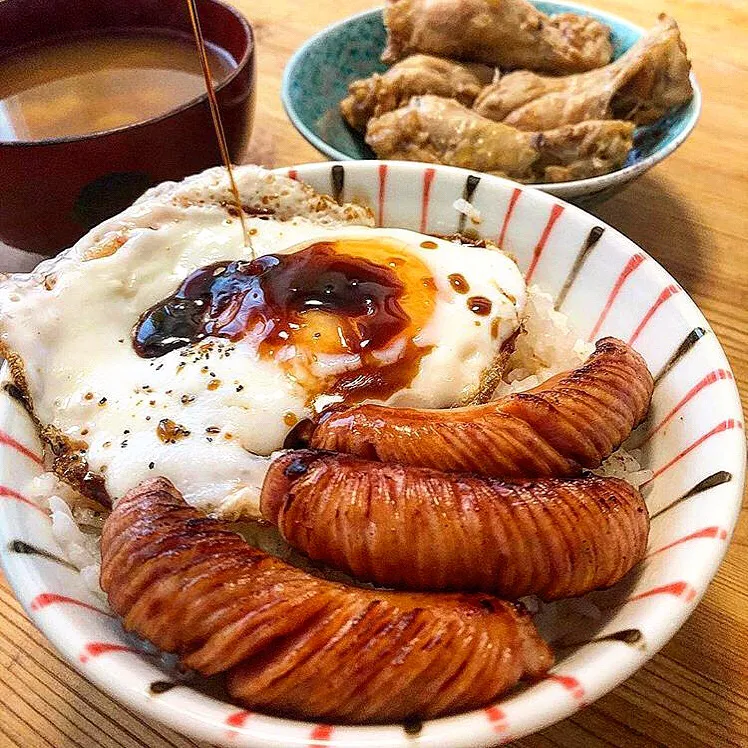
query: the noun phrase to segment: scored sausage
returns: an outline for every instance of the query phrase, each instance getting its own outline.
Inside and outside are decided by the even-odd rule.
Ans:
[[[515,394],[484,405],[439,410],[395,408],[374,404],[359,405],[324,416],[311,435],[310,447],[348,453],[368,459],[434,468],[441,470],[467,471],[506,478],[569,477],[599,466],[628,436],[632,429],[646,416],[653,390],[653,380],[642,357],[628,345],[614,338],[604,338],[597,342],[596,349],[584,365],[573,371],[558,375],[533,390]]]
[[[367,461],[346,455],[300,450],[287,453],[272,463],[262,489],[261,506],[263,517],[276,524],[285,540],[312,558],[363,579],[383,585],[420,590],[481,590],[514,599],[533,593],[546,600],[575,596],[615,584],[645,555],[649,526],[647,508],[639,492],[625,481],[613,478],[541,479],[512,484],[485,477]]]
[[[160,477],[143,483],[120,500],[105,523],[101,541],[102,562],[101,583],[114,610],[124,618],[124,627],[148,639],[164,651],[178,653],[183,664],[207,676],[226,671],[229,694],[244,705],[294,717],[353,722],[373,722],[432,717],[484,706],[524,676],[539,677],[552,665],[553,656],[523,608],[487,595],[390,592],[347,586],[313,576],[248,545],[224,523],[204,516],[187,504],[169,481]]]

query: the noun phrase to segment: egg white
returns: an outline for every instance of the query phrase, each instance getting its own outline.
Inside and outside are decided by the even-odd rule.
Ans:
[[[271,360],[261,359],[248,344],[215,338],[150,359],[139,357],[132,348],[131,329],[145,310],[174,292],[184,278],[198,268],[219,261],[248,258],[250,250],[242,244],[238,223],[217,205],[185,211],[163,205],[152,212],[148,226],[131,230],[127,241],[113,254],[85,262],[69,262],[51,285],[20,286],[3,298],[5,341],[22,359],[37,418],[44,424],[51,424],[68,437],[86,442],[89,469],[104,476],[107,493],[115,500],[143,479],[157,475],[167,476],[193,505],[230,516],[255,514],[268,455],[281,447],[293,421],[313,414],[307,392]],[[460,402],[476,388],[482,374],[494,359],[501,344],[517,329],[525,307],[526,286],[514,262],[499,251],[462,245],[404,230],[347,225],[322,225],[304,217],[283,221],[247,218],[255,254],[280,253],[322,239],[341,237],[389,238],[402,242],[431,270],[437,289],[434,314],[413,341],[419,346],[431,346],[410,386],[389,397],[388,404],[421,407],[446,407]],[[158,436],[157,426],[167,418],[187,433],[167,444]],[[492,301],[490,316],[478,316],[468,308],[467,297],[481,295]],[[447,278],[459,272],[470,286],[469,295],[457,293]],[[325,362],[329,372],[346,366],[345,360]],[[426,237],[438,245],[435,250],[420,247]]]

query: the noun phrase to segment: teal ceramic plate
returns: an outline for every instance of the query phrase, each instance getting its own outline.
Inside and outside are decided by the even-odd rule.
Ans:
[[[375,155],[359,135],[347,126],[339,111],[338,102],[347,95],[348,84],[352,81],[387,69],[379,58],[387,40],[380,7],[346,19],[323,30],[308,40],[292,57],[285,70],[282,88],[282,99],[288,115],[296,128],[313,146],[331,159],[344,160],[374,159]],[[557,184],[534,185],[545,191],[578,202],[589,202],[603,199],[614,193],[674,151],[685,139],[695,126],[701,106],[700,90],[692,73],[694,96],[689,103],[670,113],[654,124],[638,128],[635,137],[635,146],[623,168],[605,176]],[[533,2],[538,9],[550,15],[569,11],[594,17],[611,26],[615,58],[619,57],[645,33],[643,29],[616,16],[572,3],[550,2]],[[652,25],[657,21],[653,14]]]

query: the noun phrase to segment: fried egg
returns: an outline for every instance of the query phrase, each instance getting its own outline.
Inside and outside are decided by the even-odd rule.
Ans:
[[[341,206],[298,183],[251,166],[237,168],[250,245],[243,240],[242,227],[228,200],[223,170],[212,170],[179,183],[160,186],[57,258],[42,264],[31,276],[11,276],[0,285],[1,342],[16,381],[26,395],[44,435],[54,446],[59,474],[85,488],[79,467],[115,501],[144,478],[160,475],[169,478],[193,506],[229,517],[256,515],[259,491],[270,455],[281,447],[296,424],[331,407],[368,400],[401,406],[440,408],[468,402],[520,323],[525,305],[526,285],[513,260],[496,249],[465,245],[403,229],[373,227],[370,210],[354,205]]]

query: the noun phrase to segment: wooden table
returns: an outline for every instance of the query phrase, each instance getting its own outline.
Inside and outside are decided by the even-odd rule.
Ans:
[[[672,157],[595,212],[641,245],[675,276],[709,318],[731,361],[745,405],[748,401],[748,121],[748,4],[743,0],[662,0],[653,6],[648,0],[596,0],[597,5],[647,27],[661,10],[673,15],[679,22],[704,93],[704,112],[694,136]],[[726,559],[697,611],[665,648],[625,684],[575,716],[516,744],[523,746],[626,746],[748,746],[748,519],[745,509]],[[67,748],[77,746],[115,748],[172,748],[196,745],[166,729],[146,722],[109,699],[61,662],[26,618],[0,576],[0,746]],[[235,0],[255,25],[259,50],[259,83],[256,125],[248,159],[273,167],[321,159],[286,120],[278,95],[283,67],[293,50],[314,31],[338,19],[373,5],[365,0]]]

